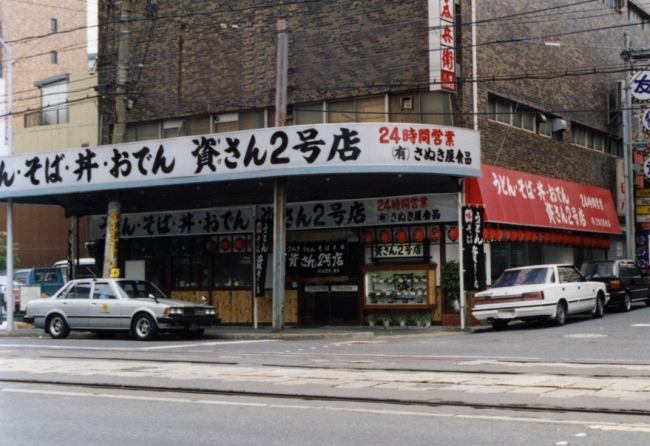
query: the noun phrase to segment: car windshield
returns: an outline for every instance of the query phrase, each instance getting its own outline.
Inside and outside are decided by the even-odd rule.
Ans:
[[[133,280],[122,280],[117,282],[126,297],[133,298],[151,297],[158,298],[165,298],[165,295],[156,287],[151,283],[147,281]]]
[[[529,269],[506,270],[502,275],[492,286],[492,288],[516,286],[517,285],[522,285],[541,284],[546,283],[546,279],[548,271],[548,268],[531,268]]]
[[[583,270],[582,272],[585,277],[594,278],[610,278],[615,277],[614,270],[614,262],[595,262],[593,263],[588,263],[582,268]]]

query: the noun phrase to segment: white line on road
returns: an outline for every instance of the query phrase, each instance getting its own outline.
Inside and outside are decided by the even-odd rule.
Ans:
[[[557,420],[548,418],[478,415],[455,413],[438,413],[392,410],[351,408],[319,405],[272,404],[264,403],[240,402],[212,400],[195,400],[184,398],[167,398],[121,395],[102,393],[90,393],[55,391],[9,388],[2,388],[1,393],[18,393],[57,396],[88,398],[89,397],[170,403],[195,404],[204,404],[226,406],[234,406],[256,408],[267,408],[291,410],[323,410],[341,412],[382,415],[433,418],[449,418],[506,422],[544,424],[571,425],[584,426],[596,429],[607,430],[639,432],[650,432],[650,424],[637,423],[631,424],[603,421]]]
[[[30,344],[0,344],[0,348],[37,348],[44,349],[67,350],[86,350],[109,351],[142,351],[162,349],[185,348],[190,347],[205,346],[224,345],[243,344],[258,343],[277,342],[277,340],[242,340],[240,341],[226,341],[199,343],[189,344],[185,343],[161,346],[147,347],[124,348],[120,347],[90,347],[50,345]]]

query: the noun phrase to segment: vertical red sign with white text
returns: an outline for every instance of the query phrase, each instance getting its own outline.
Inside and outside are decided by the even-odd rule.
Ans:
[[[457,88],[456,84],[455,63],[456,65],[455,42],[454,11],[454,0],[429,0],[429,41],[430,63],[430,90],[433,91],[441,90],[455,92]]]

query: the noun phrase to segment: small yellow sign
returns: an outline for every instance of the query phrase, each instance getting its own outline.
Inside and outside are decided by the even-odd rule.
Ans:
[[[108,311],[108,305],[106,304],[102,304],[102,311]]]
[[[114,268],[110,270],[110,277],[113,278],[119,278],[120,276],[120,269],[118,268]]]
[[[641,188],[635,190],[635,196],[640,197],[650,197],[650,188]]]
[[[638,214],[650,214],[650,205],[642,205],[640,206],[636,206],[635,209],[635,213]]]

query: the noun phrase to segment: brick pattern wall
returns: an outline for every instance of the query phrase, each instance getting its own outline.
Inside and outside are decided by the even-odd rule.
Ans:
[[[126,120],[134,122],[274,106],[275,83],[276,25],[278,18],[288,19],[290,34],[289,104],[428,88],[428,59],[427,0],[398,2],[385,0],[344,1],[338,0],[285,4],[281,1],[265,2],[254,0],[212,2],[197,0],[159,3],[158,20],[137,20],[132,24],[130,96],[136,101]],[[571,124],[578,123],[602,131],[612,130],[608,125],[608,95],[613,94],[615,81],[622,78],[622,72],[603,73],[622,68],[623,31],[630,32],[635,47],[650,47],[650,33],[630,26],[626,18],[597,1],[568,7],[567,0],[551,0],[542,3],[518,2],[510,0],[482,0],[477,11],[478,29],[479,121],[484,163],[589,185],[614,189],[614,156],[571,145]],[[567,120],[569,127],[561,142],[487,120],[488,94],[494,94]],[[471,77],[470,0],[461,0],[457,8],[458,59],[462,76]],[[118,25],[100,26],[100,83],[114,83]],[[454,125],[472,128],[472,84],[463,82],[453,99]],[[114,23],[121,6],[100,2],[100,22]],[[110,124],[114,121],[114,103],[109,99],[102,101],[105,126],[104,141],[109,141]],[[133,15],[142,19],[146,2],[136,2]],[[580,75],[563,75],[578,70],[597,71]],[[543,45],[544,41],[561,42],[561,47]],[[547,12],[529,14],[542,8]],[[600,31],[582,32],[597,27]]]
[[[2,37],[9,46],[13,58],[16,62],[13,67],[13,88],[14,112],[19,114],[13,118],[13,128],[24,128],[24,122],[20,113],[29,110],[38,110],[41,106],[40,91],[33,82],[64,73],[81,73],[87,71],[87,60],[86,7],[85,2],[76,0],[25,0],[20,2],[8,1],[0,2],[0,20],[2,24]],[[44,36],[51,33],[51,19],[57,19],[59,32],[46,37],[18,41],[33,36]],[[51,64],[50,51],[58,51],[58,64]],[[2,76],[6,78],[6,66]],[[70,85],[70,90],[74,89],[74,85]]]

